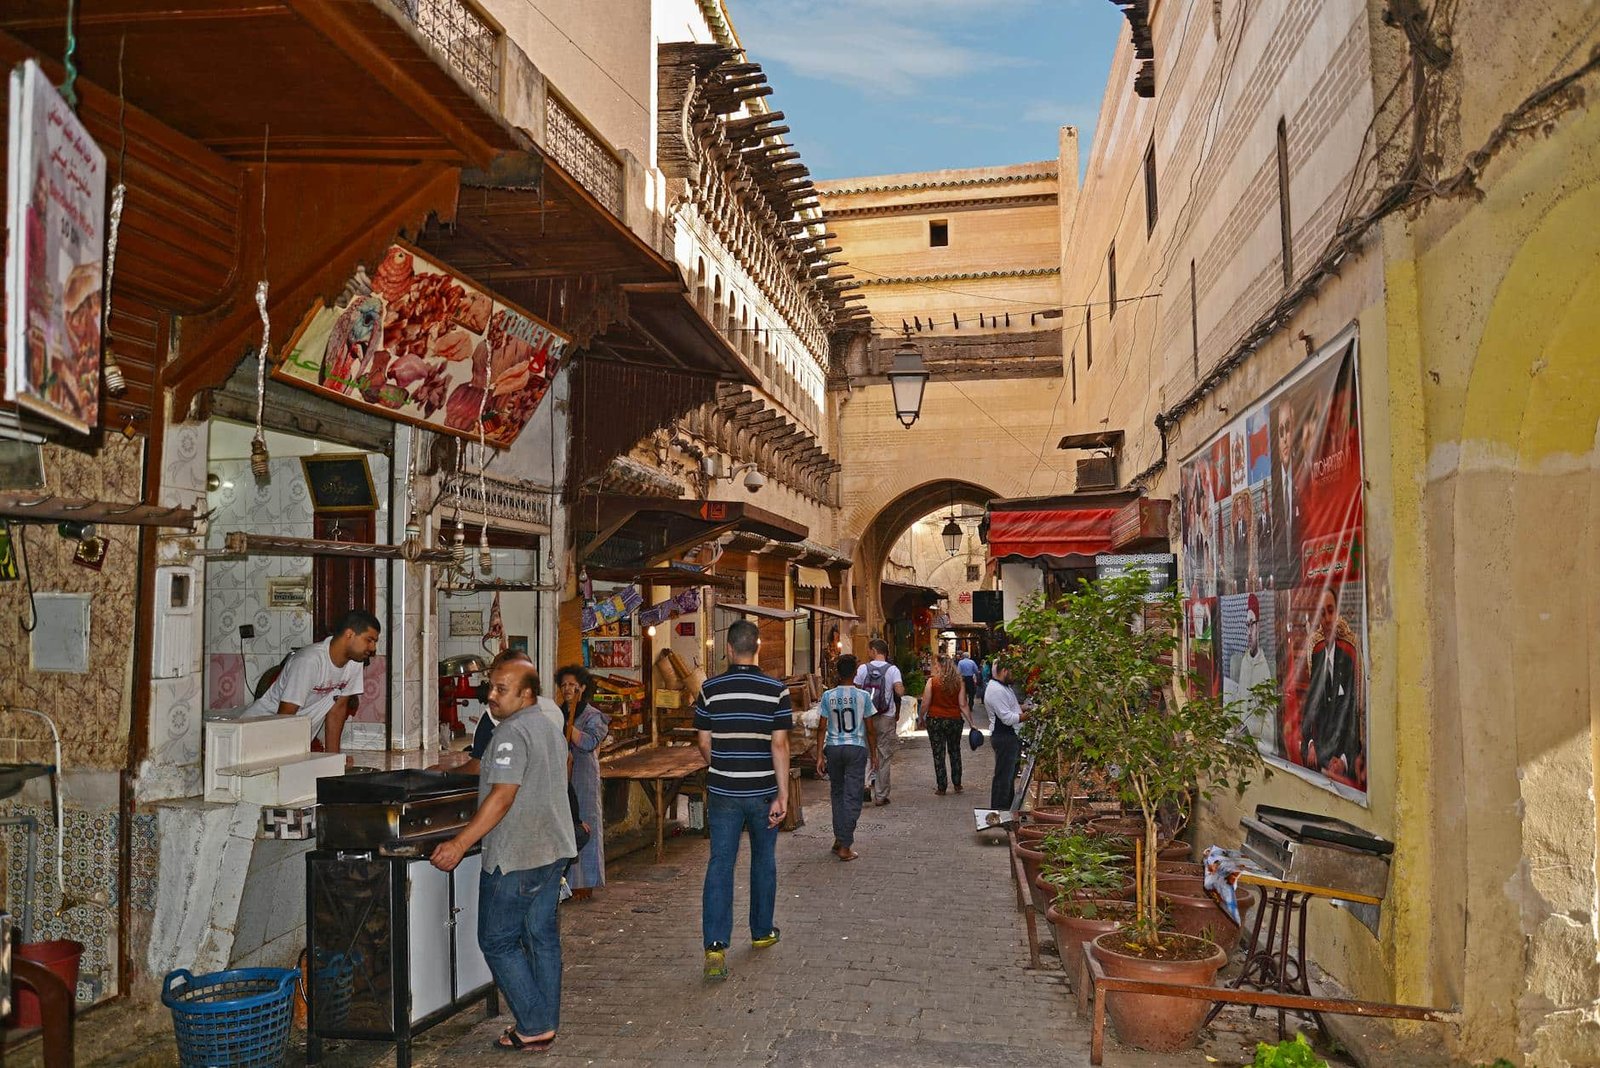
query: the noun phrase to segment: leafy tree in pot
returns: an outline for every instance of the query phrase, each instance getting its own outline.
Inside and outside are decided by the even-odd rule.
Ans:
[[[1155,857],[1159,838],[1158,815],[1164,806],[1225,789],[1243,790],[1262,762],[1252,741],[1241,725],[1245,704],[1208,696],[1178,665],[1182,611],[1177,591],[1151,595],[1147,574],[1137,571],[1088,584],[1052,605],[1034,597],[1007,628],[1014,665],[1032,675],[1031,692],[1038,704],[1029,738],[1037,753],[1065,768],[1079,761],[1108,770],[1124,803],[1138,805],[1144,824],[1144,862],[1139,873],[1137,938],[1153,949],[1159,944]],[[1266,685],[1252,692],[1252,700],[1274,702],[1276,694]]]

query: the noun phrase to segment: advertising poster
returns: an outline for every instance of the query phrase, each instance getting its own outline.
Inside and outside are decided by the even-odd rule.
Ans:
[[[29,61],[16,68],[10,76],[7,172],[7,252],[6,256],[5,397],[20,407],[85,434],[99,423],[106,182],[105,156],[37,64]]]
[[[350,405],[435,430],[477,440],[480,422],[486,444],[503,450],[514,442],[548,391],[569,338],[529,314],[493,298],[407,245],[391,245],[374,274],[359,273],[333,308],[318,305],[297,330],[272,374],[277,378]]]
[[[1367,790],[1367,652],[1363,555],[1364,510],[1356,344],[1353,329],[1324,348],[1183,462],[1180,479],[1187,664],[1210,692],[1245,704],[1245,726],[1268,761],[1361,802]],[[1253,688],[1267,682],[1282,696],[1277,709],[1251,701]]]

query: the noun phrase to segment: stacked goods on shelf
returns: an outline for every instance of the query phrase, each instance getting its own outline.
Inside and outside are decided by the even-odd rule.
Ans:
[[[625,676],[606,674],[594,674],[596,687],[595,702],[597,707],[611,717],[611,728],[613,735],[645,726],[644,710],[645,692],[642,682]]]

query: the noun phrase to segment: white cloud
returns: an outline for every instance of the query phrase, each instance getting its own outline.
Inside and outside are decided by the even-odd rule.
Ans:
[[[731,14],[745,44],[764,61],[781,64],[794,73],[867,91],[902,97],[913,95],[945,79],[964,76],[983,70],[1031,62],[965,43],[969,39],[982,40],[982,34],[972,32],[971,22],[1032,6],[1033,0],[826,0],[761,0],[737,6]]]
[[[1022,109],[1019,116],[1020,121],[1030,123],[1045,123],[1055,126],[1074,126],[1081,130],[1092,127],[1097,119],[1098,105],[1079,102],[1047,100],[1034,100]]]

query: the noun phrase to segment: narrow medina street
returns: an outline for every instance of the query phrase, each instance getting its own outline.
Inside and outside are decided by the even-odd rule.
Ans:
[[[495,1046],[553,1065],[1600,1068],[1600,0],[0,0],[0,114],[6,115],[0,363],[0,1067],[365,1068],[507,1063]],[[864,808],[856,841],[836,843],[813,747],[841,777],[897,714],[903,731],[890,804]],[[730,842],[747,826],[761,849],[759,924],[767,924],[775,836],[779,936],[747,931],[749,837],[729,879]],[[933,746],[965,757],[965,792],[936,794]],[[1012,765],[1039,769],[1033,789],[976,816]],[[965,750],[965,713],[994,718],[988,746]],[[774,762],[806,764],[799,815]]]

